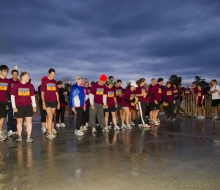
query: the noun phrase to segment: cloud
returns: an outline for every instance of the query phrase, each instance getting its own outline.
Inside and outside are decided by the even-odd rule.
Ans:
[[[156,1],[145,1],[141,0],[135,1],[130,0],[116,1],[117,0],[107,1],[95,0],[90,2],[82,0],[78,2],[68,1],[63,2],[56,0],[45,1],[41,0],[25,1],[20,1],[2,0],[0,10],[0,63],[6,64],[11,68],[17,64],[22,71],[27,70],[31,75],[32,81],[36,86],[39,82],[39,78],[47,73],[49,68],[55,68],[57,72],[57,79],[67,75],[75,76],[79,74],[91,80],[98,80],[100,74],[105,73],[124,80],[124,83],[130,79],[137,79],[144,76],[148,81],[153,77],[163,77],[167,80],[171,74],[176,74],[183,77],[183,81],[193,80],[194,76],[198,75],[208,79],[215,78],[220,79],[218,69],[220,61],[220,36],[219,32],[220,28],[220,15],[219,11],[220,5],[219,1],[207,1],[203,0],[191,1],[164,1],[160,0]]]

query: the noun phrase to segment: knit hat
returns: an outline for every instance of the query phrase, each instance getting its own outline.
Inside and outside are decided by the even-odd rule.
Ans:
[[[164,81],[163,80],[163,78],[158,78],[158,82]]]
[[[107,76],[104,74],[103,73],[100,77],[100,81],[105,81],[106,83],[107,79]]]

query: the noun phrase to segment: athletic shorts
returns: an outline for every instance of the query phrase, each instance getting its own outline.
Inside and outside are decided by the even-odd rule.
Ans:
[[[7,103],[5,102],[6,103],[2,102],[0,104],[0,118],[5,118],[7,116],[7,112],[6,107]]]
[[[46,108],[50,107],[51,108],[57,108],[57,106],[58,102],[56,101],[54,102],[45,102]]]
[[[150,111],[159,110],[160,110],[160,102],[157,103],[159,104],[156,104],[152,102],[151,101],[149,107]]]
[[[201,103],[198,103],[198,107],[202,107],[205,106],[205,102]]]
[[[18,118],[31,117],[33,116],[33,109],[32,105],[27,105],[29,106],[17,106],[18,112],[14,112],[14,118]]]
[[[212,100],[212,107],[215,107],[220,106],[220,99],[216,99]]]
[[[117,109],[118,111],[122,110],[122,106],[121,103],[118,103]]]
[[[104,109],[104,112],[116,112],[116,107],[114,106],[110,107],[107,108],[109,109]]]

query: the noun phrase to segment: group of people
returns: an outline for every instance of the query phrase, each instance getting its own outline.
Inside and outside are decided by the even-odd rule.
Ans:
[[[163,78],[152,78],[150,84],[147,86],[145,78],[141,78],[137,81],[131,79],[127,84],[126,88],[122,88],[122,80],[114,81],[114,77],[110,76],[109,78],[103,73],[97,82],[89,83],[88,79],[84,79],[80,76],[75,77],[75,83],[71,86],[69,91],[63,88],[63,82],[54,80],[56,73],[54,69],[50,68],[47,76],[41,77],[41,84],[38,88],[39,101],[39,105],[42,127],[42,132],[46,134],[48,139],[53,140],[57,134],[55,127],[65,127],[64,116],[66,104],[70,104],[69,105],[76,118],[76,125],[75,134],[78,136],[83,136],[88,127],[91,127],[93,133],[97,133],[96,128],[98,124],[104,133],[108,133],[112,127],[115,132],[124,129],[130,130],[134,124],[138,115],[138,127],[147,128],[160,125],[160,120],[158,117],[160,111],[165,110],[168,122],[175,121],[182,101],[187,101],[187,96],[192,94],[196,96],[196,105],[198,108],[198,119],[205,119],[205,92],[200,85],[193,84],[192,89],[187,84],[185,89],[177,84],[173,84],[169,81],[163,86],[164,82]],[[0,65],[1,74],[0,79],[0,140],[3,141],[9,136],[16,134],[18,135],[17,142],[22,141],[22,124],[25,120],[27,131],[27,142],[34,142],[31,137],[32,127],[32,121],[33,113],[36,112],[36,107],[35,91],[33,86],[30,82],[30,75],[26,72],[22,72],[20,76],[20,80],[18,80],[18,72],[15,68],[11,72],[13,78],[7,79],[9,68],[5,65]],[[220,88],[215,79],[213,79],[211,88],[208,93],[212,96],[212,105],[215,111],[214,119],[218,119],[218,110],[220,103]],[[8,135],[2,133],[3,121],[7,115],[7,127]],[[148,120],[146,116],[150,116]]]

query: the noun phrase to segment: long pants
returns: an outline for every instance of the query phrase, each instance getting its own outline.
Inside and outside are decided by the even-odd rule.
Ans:
[[[139,123],[140,124],[145,124],[144,119],[146,112],[147,103],[145,102],[138,102],[140,112]]]
[[[12,130],[13,132],[17,131],[16,123],[16,119],[14,119],[13,111],[11,102],[7,102],[9,103],[7,104],[9,109],[7,111],[7,131],[8,131]]]
[[[43,109],[42,105],[39,105],[40,113],[41,119],[41,123],[47,122],[46,121],[46,110]]]
[[[103,108],[103,104],[94,104],[95,109],[93,109],[95,110],[91,109],[91,105],[90,108],[90,116],[89,120],[91,128],[96,128],[96,116],[97,114],[97,118],[101,128],[103,129],[105,128],[104,113]]]
[[[75,109],[77,113],[76,124],[76,129],[79,130],[80,130],[80,127],[82,123],[84,109],[80,107],[78,108],[76,107]]]
[[[65,110],[65,106],[61,106],[59,110],[56,110],[56,123],[59,123],[59,119],[61,119],[61,123],[64,123],[64,118]]]
[[[166,107],[167,111],[167,118],[173,118],[174,116],[174,107],[172,102],[169,102],[168,105],[167,107],[166,105],[167,109]]]
[[[86,111],[84,112],[83,113],[82,125],[85,126],[86,123],[89,122],[89,111],[90,105],[86,105]]]

